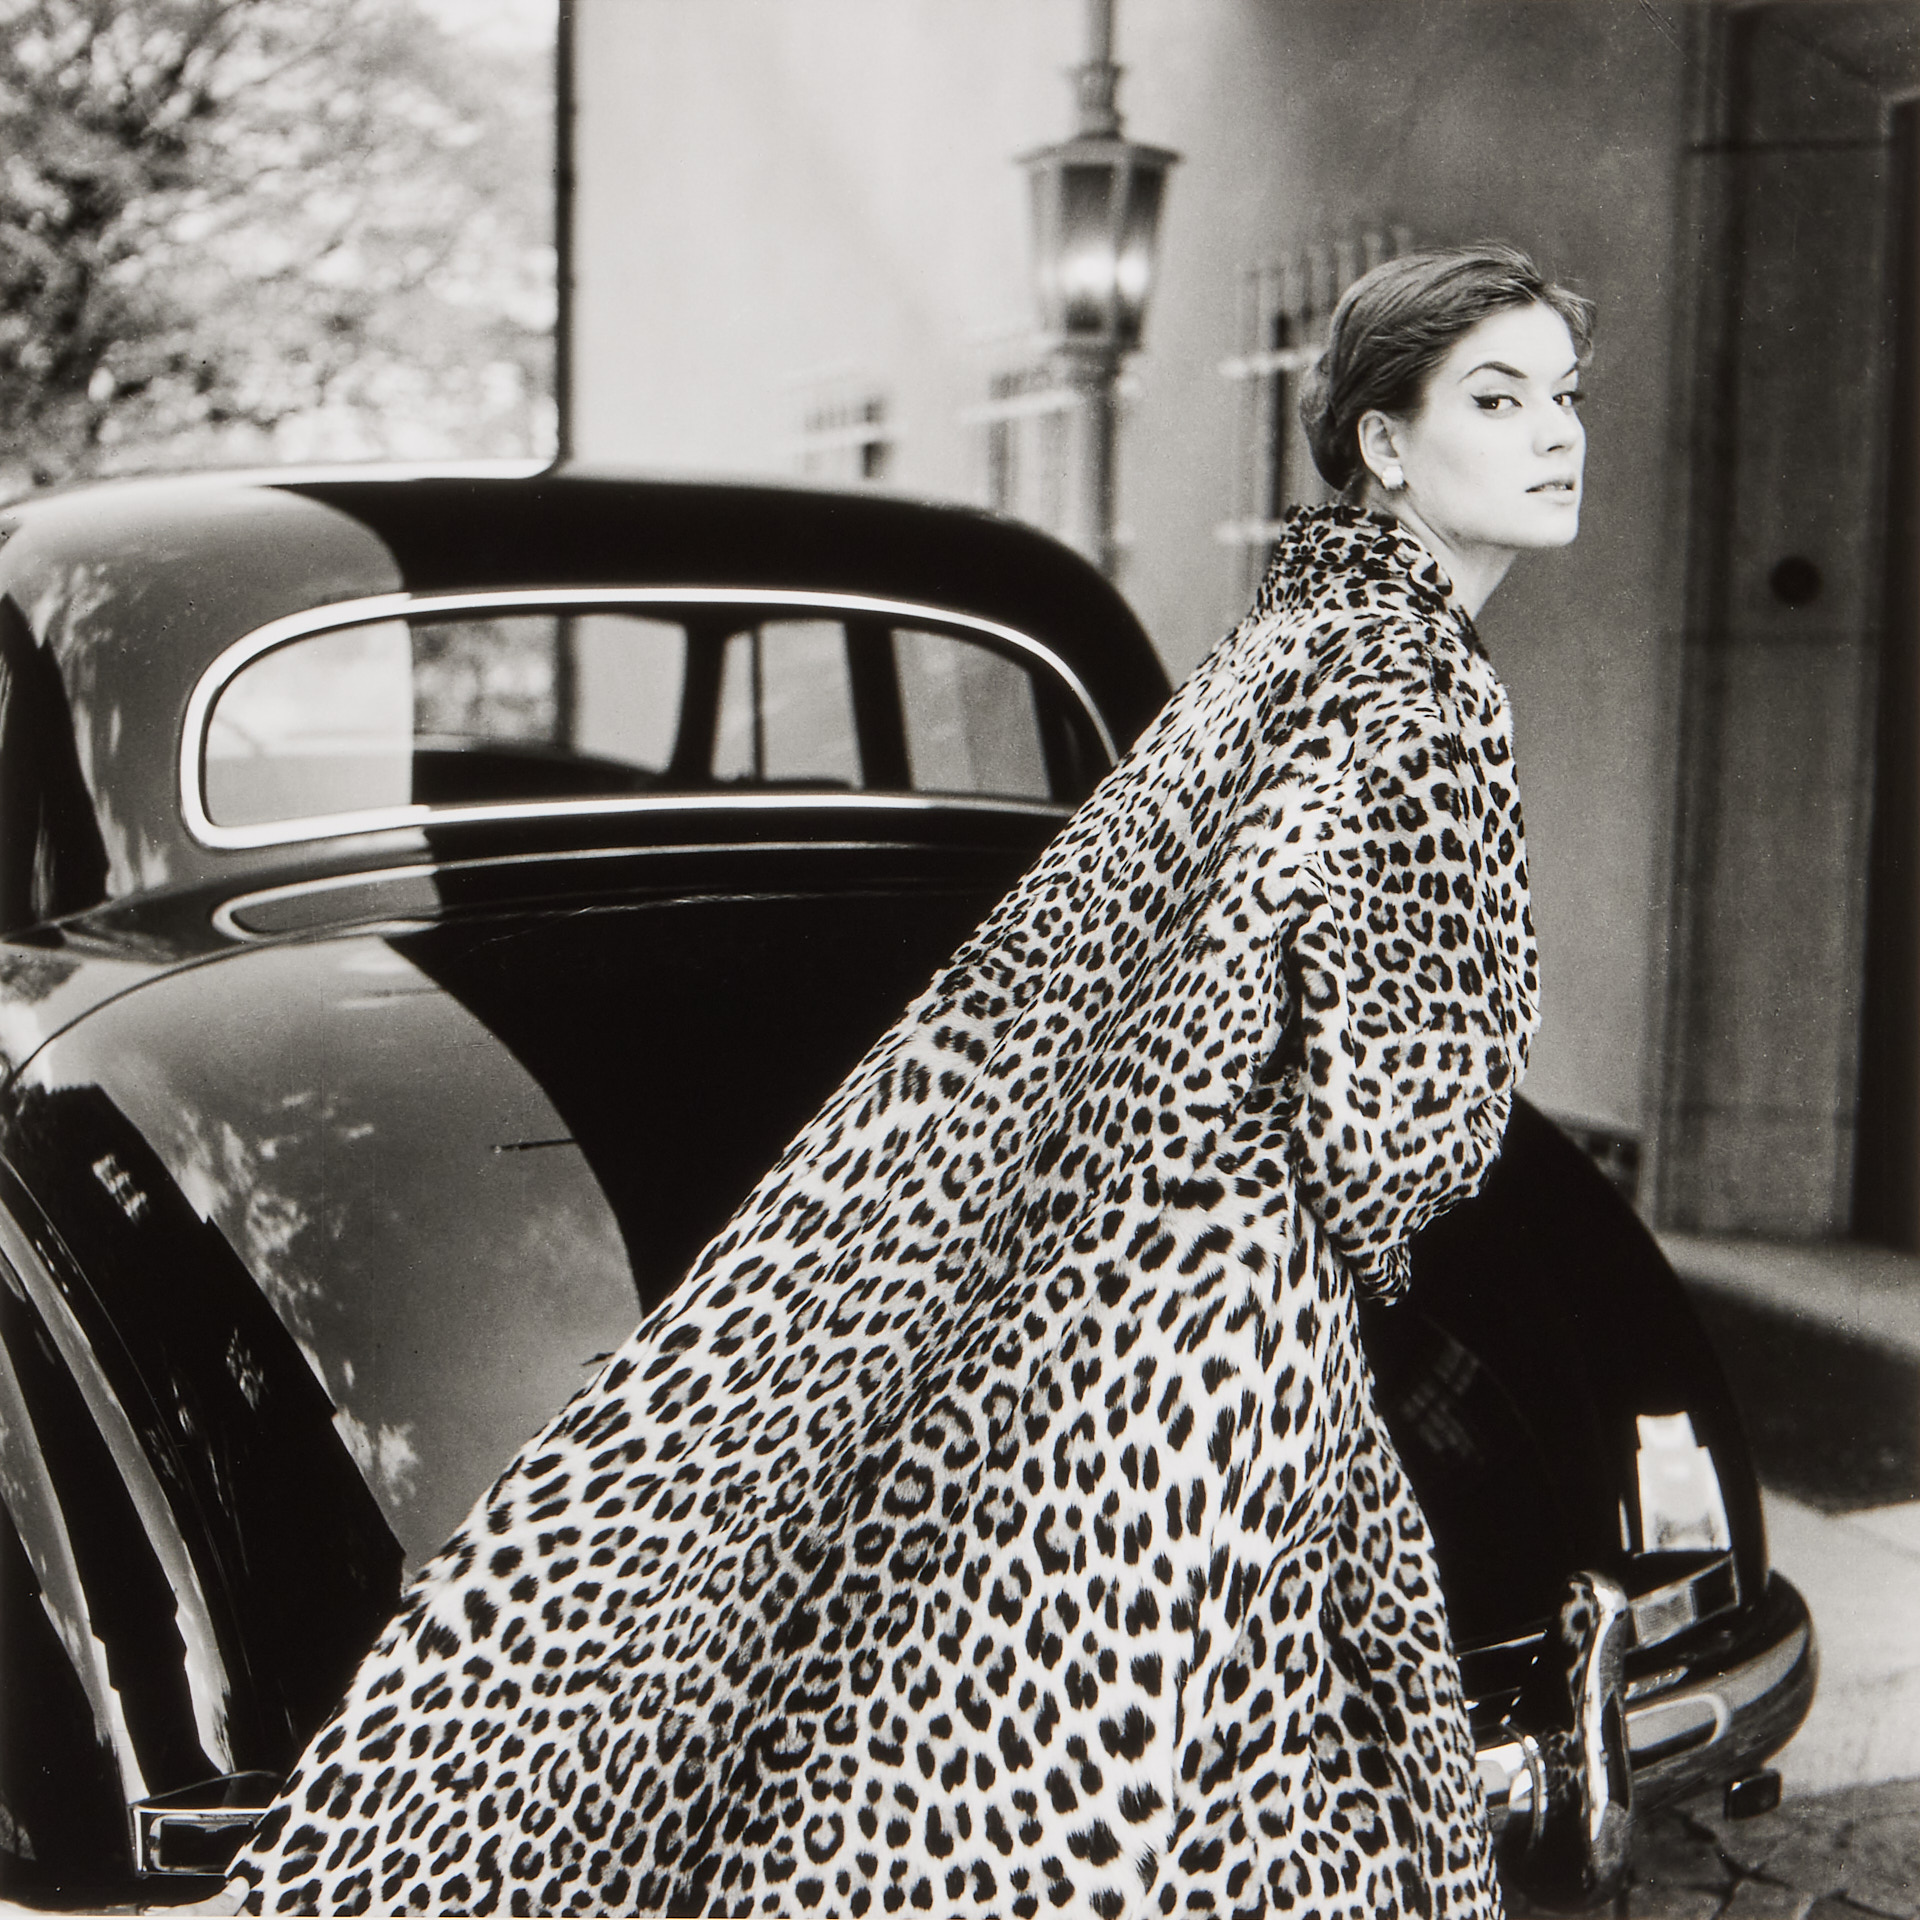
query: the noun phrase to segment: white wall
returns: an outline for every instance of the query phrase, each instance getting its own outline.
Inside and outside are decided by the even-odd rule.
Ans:
[[[576,442],[581,457],[713,470],[786,471],[802,392],[835,370],[878,377],[897,399],[899,480],[920,492],[965,493],[973,487],[969,442],[953,416],[980,395],[966,379],[980,338],[1028,326],[1024,186],[1011,153],[1061,129],[1067,95],[1058,73],[1077,55],[1078,7],[1022,0],[582,0],[579,18]]]

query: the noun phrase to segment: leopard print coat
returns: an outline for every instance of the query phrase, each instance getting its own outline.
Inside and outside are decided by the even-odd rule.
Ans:
[[[1472,1747],[1425,1523],[1374,1409],[1354,1297],[1403,1285],[1408,1235],[1478,1184],[1496,1153],[1535,1017],[1535,959],[1506,698],[1435,561],[1394,523],[1336,506],[1296,517],[1254,609],[786,1153],[668,1301],[524,1452],[417,1582],[236,1869],[247,1911],[879,1913],[1481,1915],[1499,1910]]]

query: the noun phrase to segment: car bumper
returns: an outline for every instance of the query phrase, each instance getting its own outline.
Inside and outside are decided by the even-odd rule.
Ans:
[[[1636,1809],[1644,1811],[1738,1779],[1761,1765],[1793,1736],[1811,1704],[1817,1677],[1817,1645],[1807,1605],[1792,1584],[1774,1573],[1756,1606],[1728,1627],[1681,1636],[1659,1650],[1667,1659],[1657,1670],[1631,1681],[1626,1690],[1626,1733]],[[1543,1784],[1539,1748],[1531,1736],[1504,1725],[1480,1735],[1478,1761],[1496,1839],[1515,1821],[1530,1817]]]
[[[1625,1720],[1635,1808],[1641,1812],[1738,1779],[1764,1763],[1790,1739],[1809,1710],[1817,1678],[1817,1646],[1808,1609],[1795,1587],[1775,1573],[1756,1607],[1736,1614],[1730,1627],[1713,1621],[1658,1645],[1667,1663],[1627,1684]],[[273,1781],[251,1774],[133,1810],[135,1859],[142,1874],[199,1878],[222,1870],[272,1796]],[[1496,1843],[1511,1825],[1531,1819],[1545,1787],[1540,1744],[1504,1723],[1479,1735],[1478,1762]]]

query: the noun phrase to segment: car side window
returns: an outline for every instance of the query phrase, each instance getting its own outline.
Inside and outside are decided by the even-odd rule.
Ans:
[[[863,785],[844,626],[838,620],[767,620],[726,638],[712,772],[717,781],[746,784],[857,787]]]
[[[697,600],[678,604],[439,607],[304,633],[245,660],[211,700],[199,753],[204,814],[216,831],[324,825],[331,831],[434,810],[765,788],[921,794],[1056,803],[1080,799],[1108,761],[1083,699],[1040,653],[934,620],[910,622],[883,608],[862,612]]]
[[[672,757],[685,688],[687,631],[679,620],[651,619],[614,611],[569,614],[557,621],[556,652],[566,690],[571,742],[580,753],[599,756],[664,775]]]
[[[406,621],[384,620],[317,634],[257,658],[226,688],[211,715],[204,746],[204,779],[208,817],[220,824],[238,826],[408,804],[410,797],[414,712],[410,635]]]
[[[1018,661],[943,633],[903,628],[894,630],[893,639],[911,783],[916,791],[1047,799],[1051,793],[1033,678]]]

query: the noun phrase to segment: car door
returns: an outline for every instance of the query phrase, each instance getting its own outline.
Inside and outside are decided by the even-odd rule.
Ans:
[[[8,1887],[111,1888],[134,1865],[129,1807],[153,1793],[232,1772],[234,1686],[202,1579],[129,1409],[115,1391],[71,1302],[12,1211],[0,1212],[0,1551],[0,1658],[0,1874]]]
[[[9,1095],[0,1179],[0,1497],[7,1514],[6,1614],[0,1618],[0,1791],[0,1874],[23,1885],[96,1886],[128,1873],[191,1872],[210,1858],[204,1841],[234,1824],[224,1809],[254,1803],[310,1736],[394,1602],[401,1555],[334,1428],[332,1403],[240,1263],[108,1097],[96,1086],[18,1087]]]

